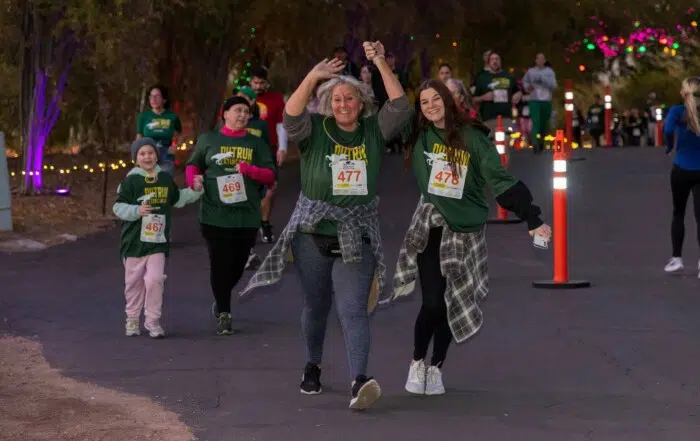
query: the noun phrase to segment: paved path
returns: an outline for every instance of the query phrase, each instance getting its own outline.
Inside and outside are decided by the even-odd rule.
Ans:
[[[488,233],[490,257],[491,294],[485,305],[485,326],[476,338],[450,352],[444,372],[448,395],[433,398],[408,396],[402,389],[412,351],[412,326],[419,304],[413,300],[375,315],[370,373],[380,379],[385,395],[374,410],[360,414],[348,411],[348,384],[343,343],[336,320],[328,335],[323,379],[328,391],[319,397],[305,397],[297,392],[304,360],[298,322],[300,307],[299,284],[293,272],[288,272],[281,283],[240,306],[236,314],[244,333],[227,339],[213,336],[206,256],[192,208],[183,211],[173,227],[177,245],[169,262],[164,324],[171,338],[161,341],[123,338],[123,270],[118,259],[117,232],[105,233],[36,254],[0,255],[0,311],[5,319],[0,330],[41,338],[49,362],[72,377],[151,397],[179,413],[203,441],[396,441],[464,439],[535,441],[621,440],[694,440],[700,436],[698,374],[700,370],[700,298],[695,263],[698,253],[690,217],[686,250],[687,275],[668,277],[661,271],[669,255],[670,199],[668,185],[669,159],[658,149],[614,149],[583,152],[588,160],[570,164],[570,230],[571,278],[589,278],[595,286],[586,290],[550,292],[531,288],[531,280],[551,277],[551,252],[534,249],[523,225],[491,226]],[[417,197],[415,185],[397,157],[389,158],[382,174],[382,228],[391,272]],[[512,171],[528,183],[546,213],[551,213],[551,157],[516,151],[512,158]],[[282,196],[274,220],[279,229],[288,217],[298,191],[298,172],[295,166],[284,172]]]

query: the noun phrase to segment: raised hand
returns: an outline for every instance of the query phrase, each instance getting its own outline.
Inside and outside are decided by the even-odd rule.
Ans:
[[[373,61],[377,58],[383,58],[385,55],[385,51],[384,47],[381,42],[378,41],[374,42],[364,42],[363,47],[366,56],[369,61]]]
[[[342,71],[345,66],[344,62],[336,58],[332,59],[330,61],[326,58],[315,66],[310,72],[309,74],[313,76],[316,80],[325,80],[339,77],[338,72]]]

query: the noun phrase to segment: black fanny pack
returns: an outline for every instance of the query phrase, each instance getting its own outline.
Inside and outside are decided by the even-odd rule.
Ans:
[[[316,234],[312,235],[317,246],[321,254],[325,257],[340,257],[341,253],[339,241],[337,237],[333,236],[319,235]],[[370,239],[367,237],[362,237],[363,243],[370,245],[371,243]]]

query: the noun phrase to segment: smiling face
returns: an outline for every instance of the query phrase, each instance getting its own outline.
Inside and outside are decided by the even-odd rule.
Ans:
[[[223,113],[226,127],[232,130],[241,130],[245,129],[248,123],[249,119],[250,111],[250,107],[244,104],[236,104]]]
[[[363,105],[360,99],[359,92],[354,86],[344,83],[340,83],[333,89],[331,97],[331,104],[332,112],[337,124],[341,127],[351,127],[356,124],[363,109]]]
[[[149,173],[153,171],[158,161],[157,154],[154,146],[147,145],[140,148],[137,153],[136,158],[136,165],[145,171]]]
[[[444,126],[445,114],[445,104],[439,93],[434,88],[429,88],[420,92],[420,104],[421,110],[426,119],[430,121],[438,127]]]

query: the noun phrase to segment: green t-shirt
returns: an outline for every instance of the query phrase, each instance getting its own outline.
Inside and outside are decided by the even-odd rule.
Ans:
[[[439,169],[438,157],[446,161],[445,131],[431,125],[418,137],[413,151],[412,166],[421,192],[426,202],[432,203],[445,219],[450,229],[456,232],[469,232],[478,231],[487,221],[489,207],[486,196],[486,186],[490,185],[495,198],[518,182],[502,166],[500,156],[495,147],[483,132],[470,126],[465,127],[462,132],[467,151],[458,151],[457,162],[467,168],[464,175],[464,187],[460,199],[430,193],[429,188],[432,168],[436,166],[436,172],[432,182],[448,182],[451,178],[451,169],[447,167]]]
[[[322,200],[341,207],[348,207],[367,204],[376,198],[377,181],[382,160],[385,141],[381,133],[378,122],[378,114],[365,118],[360,118],[357,129],[352,132],[345,132],[338,128],[334,118],[329,118],[316,114],[311,114],[311,135],[299,143],[301,155],[301,191],[310,200]],[[344,170],[340,170],[344,161],[361,160],[366,168],[367,195],[333,195],[333,170],[331,163],[336,162],[336,177],[341,184],[353,182],[358,175]],[[334,221],[322,220],[318,225],[315,233],[324,235],[337,236],[337,226]]]
[[[145,137],[149,137],[160,143],[161,151],[161,157],[171,160],[174,156],[168,153],[167,150],[171,145],[176,132],[181,134],[182,130],[182,124],[177,114],[170,109],[166,109],[160,114],[156,113],[150,109],[139,114],[137,121],[137,134]]]
[[[485,101],[480,104],[480,115],[482,120],[485,121],[496,119],[499,115],[505,118],[512,118],[512,96],[519,90],[515,77],[510,73],[503,71],[495,74],[488,71],[483,71],[478,76],[476,82],[474,95],[478,97],[490,92],[494,92],[493,101]]]
[[[242,137],[227,136],[217,131],[212,131],[199,135],[194,151],[187,164],[194,165],[204,172],[204,193],[202,197],[199,220],[203,224],[227,228],[257,228],[261,226],[261,199],[260,184],[248,177],[235,172],[235,166],[241,162],[260,167],[274,170],[271,154],[268,146],[259,138],[249,133]],[[225,175],[237,179],[242,179],[243,186],[234,188],[235,182],[224,183]],[[239,195],[244,200],[235,200],[235,195]]]
[[[121,232],[121,242],[120,253],[122,258],[131,257],[140,257],[160,253],[169,254],[171,211],[172,207],[179,201],[180,195],[179,189],[171,176],[164,172],[159,172],[155,180],[148,179],[142,169],[134,168],[119,186],[116,204],[140,205],[144,202],[153,207],[152,214],[164,216],[164,228],[157,227],[153,222],[147,222],[147,217],[141,217],[135,221],[124,221]],[[161,228],[166,241],[162,243],[155,243],[142,240],[142,232],[148,237],[155,237]]]
[[[269,128],[267,122],[258,118],[249,120],[247,127],[247,131],[252,135],[262,139],[269,147],[270,144],[270,139]]]

